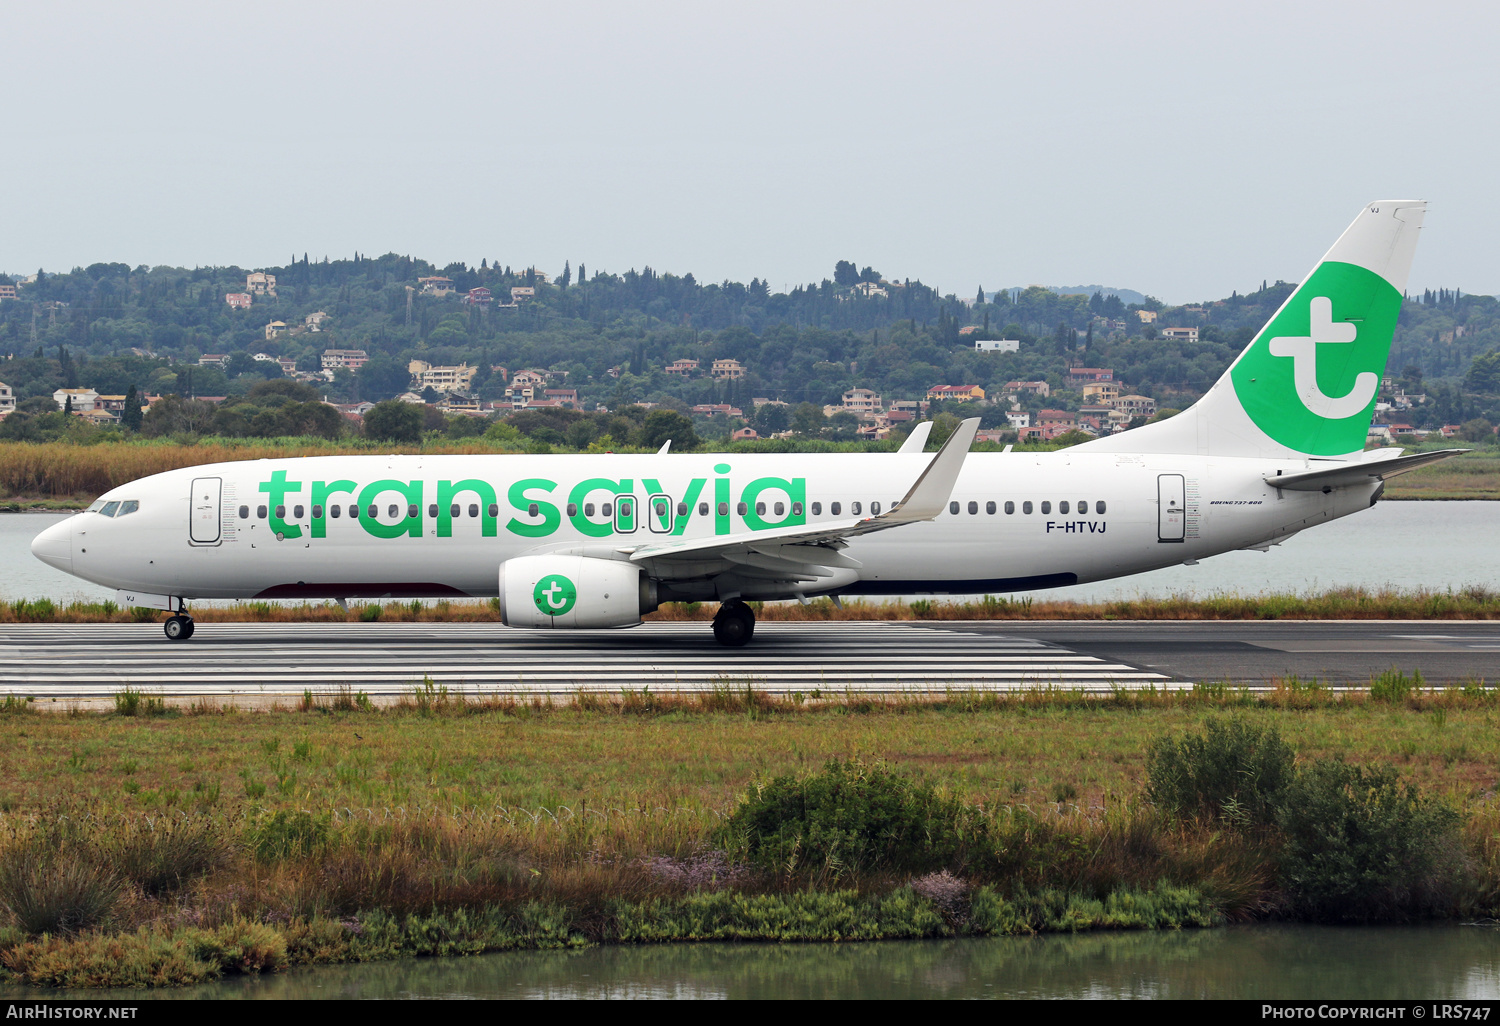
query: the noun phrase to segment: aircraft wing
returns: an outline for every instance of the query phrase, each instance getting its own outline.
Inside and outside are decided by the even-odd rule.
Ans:
[[[831,567],[858,569],[861,563],[841,553],[849,538],[933,519],[944,511],[980,422],[975,418],[962,422],[900,501],[881,514],[860,519],[850,519],[700,539],[654,543],[622,551],[659,579],[683,579],[707,576],[731,570],[742,576],[774,580],[813,580],[833,576]]]
[[[1268,475],[1263,479],[1273,487],[1301,491],[1325,491],[1336,488],[1369,483],[1373,478],[1384,480],[1428,464],[1450,458],[1472,450],[1454,449],[1404,455],[1399,447],[1372,451],[1362,460],[1355,462],[1339,462],[1325,468],[1287,475]]]

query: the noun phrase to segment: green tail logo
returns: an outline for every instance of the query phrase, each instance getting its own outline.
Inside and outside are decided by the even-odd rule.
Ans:
[[[1380,275],[1353,264],[1326,260],[1298,289],[1293,297],[1259,335],[1231,371],[1234,390],[1248,416],[1270,437],[1289,448],[1314,455],[1334,455],[1358,451],[1363,447],[1402,301],[1400,293]]]

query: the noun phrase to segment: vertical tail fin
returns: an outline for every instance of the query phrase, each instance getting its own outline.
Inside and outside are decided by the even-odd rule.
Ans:
[[[1082,445],[1089,450],[1294,458],[1300,456],[1351,456],[1363,450],[1425,210],[1425,202],[1399,200],[1370,203],[1203,398],[1190,409],[1168,420]]]

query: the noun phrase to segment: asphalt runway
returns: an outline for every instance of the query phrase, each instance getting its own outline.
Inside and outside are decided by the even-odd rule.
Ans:
[[[190,642],[166,642],[158,625],[0,625],[0,692],[56,699],[103,699],[126,687],[171,695],[273,698],[348,688],[375,696],[405,693],[424,677],[453,689],[480,693],[549,694],[648,688],[659,693],[752,687],[769,693],[928,693],[959,689],[1010,691],[1050,687],[1105,693],[1117,689],[1190,687],[1201,680],[1264,688],[1289,675],[1322,680],[1334,686],[1359,686],[1386,669],[1418,670],[1435,686],[1500,678],[1500,623],[1442,621],[1190,622],[760,622],[750,646],[731,650],[715,645],[707,623],[653,623],[625,631],[554,632],[512,630],[490,623],[252,624],[201,623]]]

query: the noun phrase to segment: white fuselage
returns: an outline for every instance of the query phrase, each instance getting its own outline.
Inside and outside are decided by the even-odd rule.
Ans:
[[[103,586],[182,599],[494,596],[501,562],[520,555],[562,551],[618,559],[635,547],[672,539],[754,536],[757,530],[866,516],[899,501],[933,457],[920,454],[561,455],[344,456],[223,463],[158,474],[112,490],[89,511],[40,535],[32,550],[48,563]],[[1121,577],[1276,540],[1370,506],[1380,482],[1323,492],[1277,490],[1264,477],[1308,469],[1307,460],[1074,452],[968,454],[947,511],[934,520],[851,538],[844,553],[860,565],[810,583],[735,578],[735,596],[770,599],[832,592],[846,594],[996,593]],[[707,560],[696,578],[662,584],[660,599],[707,600],[722,596],[727,565]],[[139,503],[128,515],[105,516],[98,510],[113,501]]]

